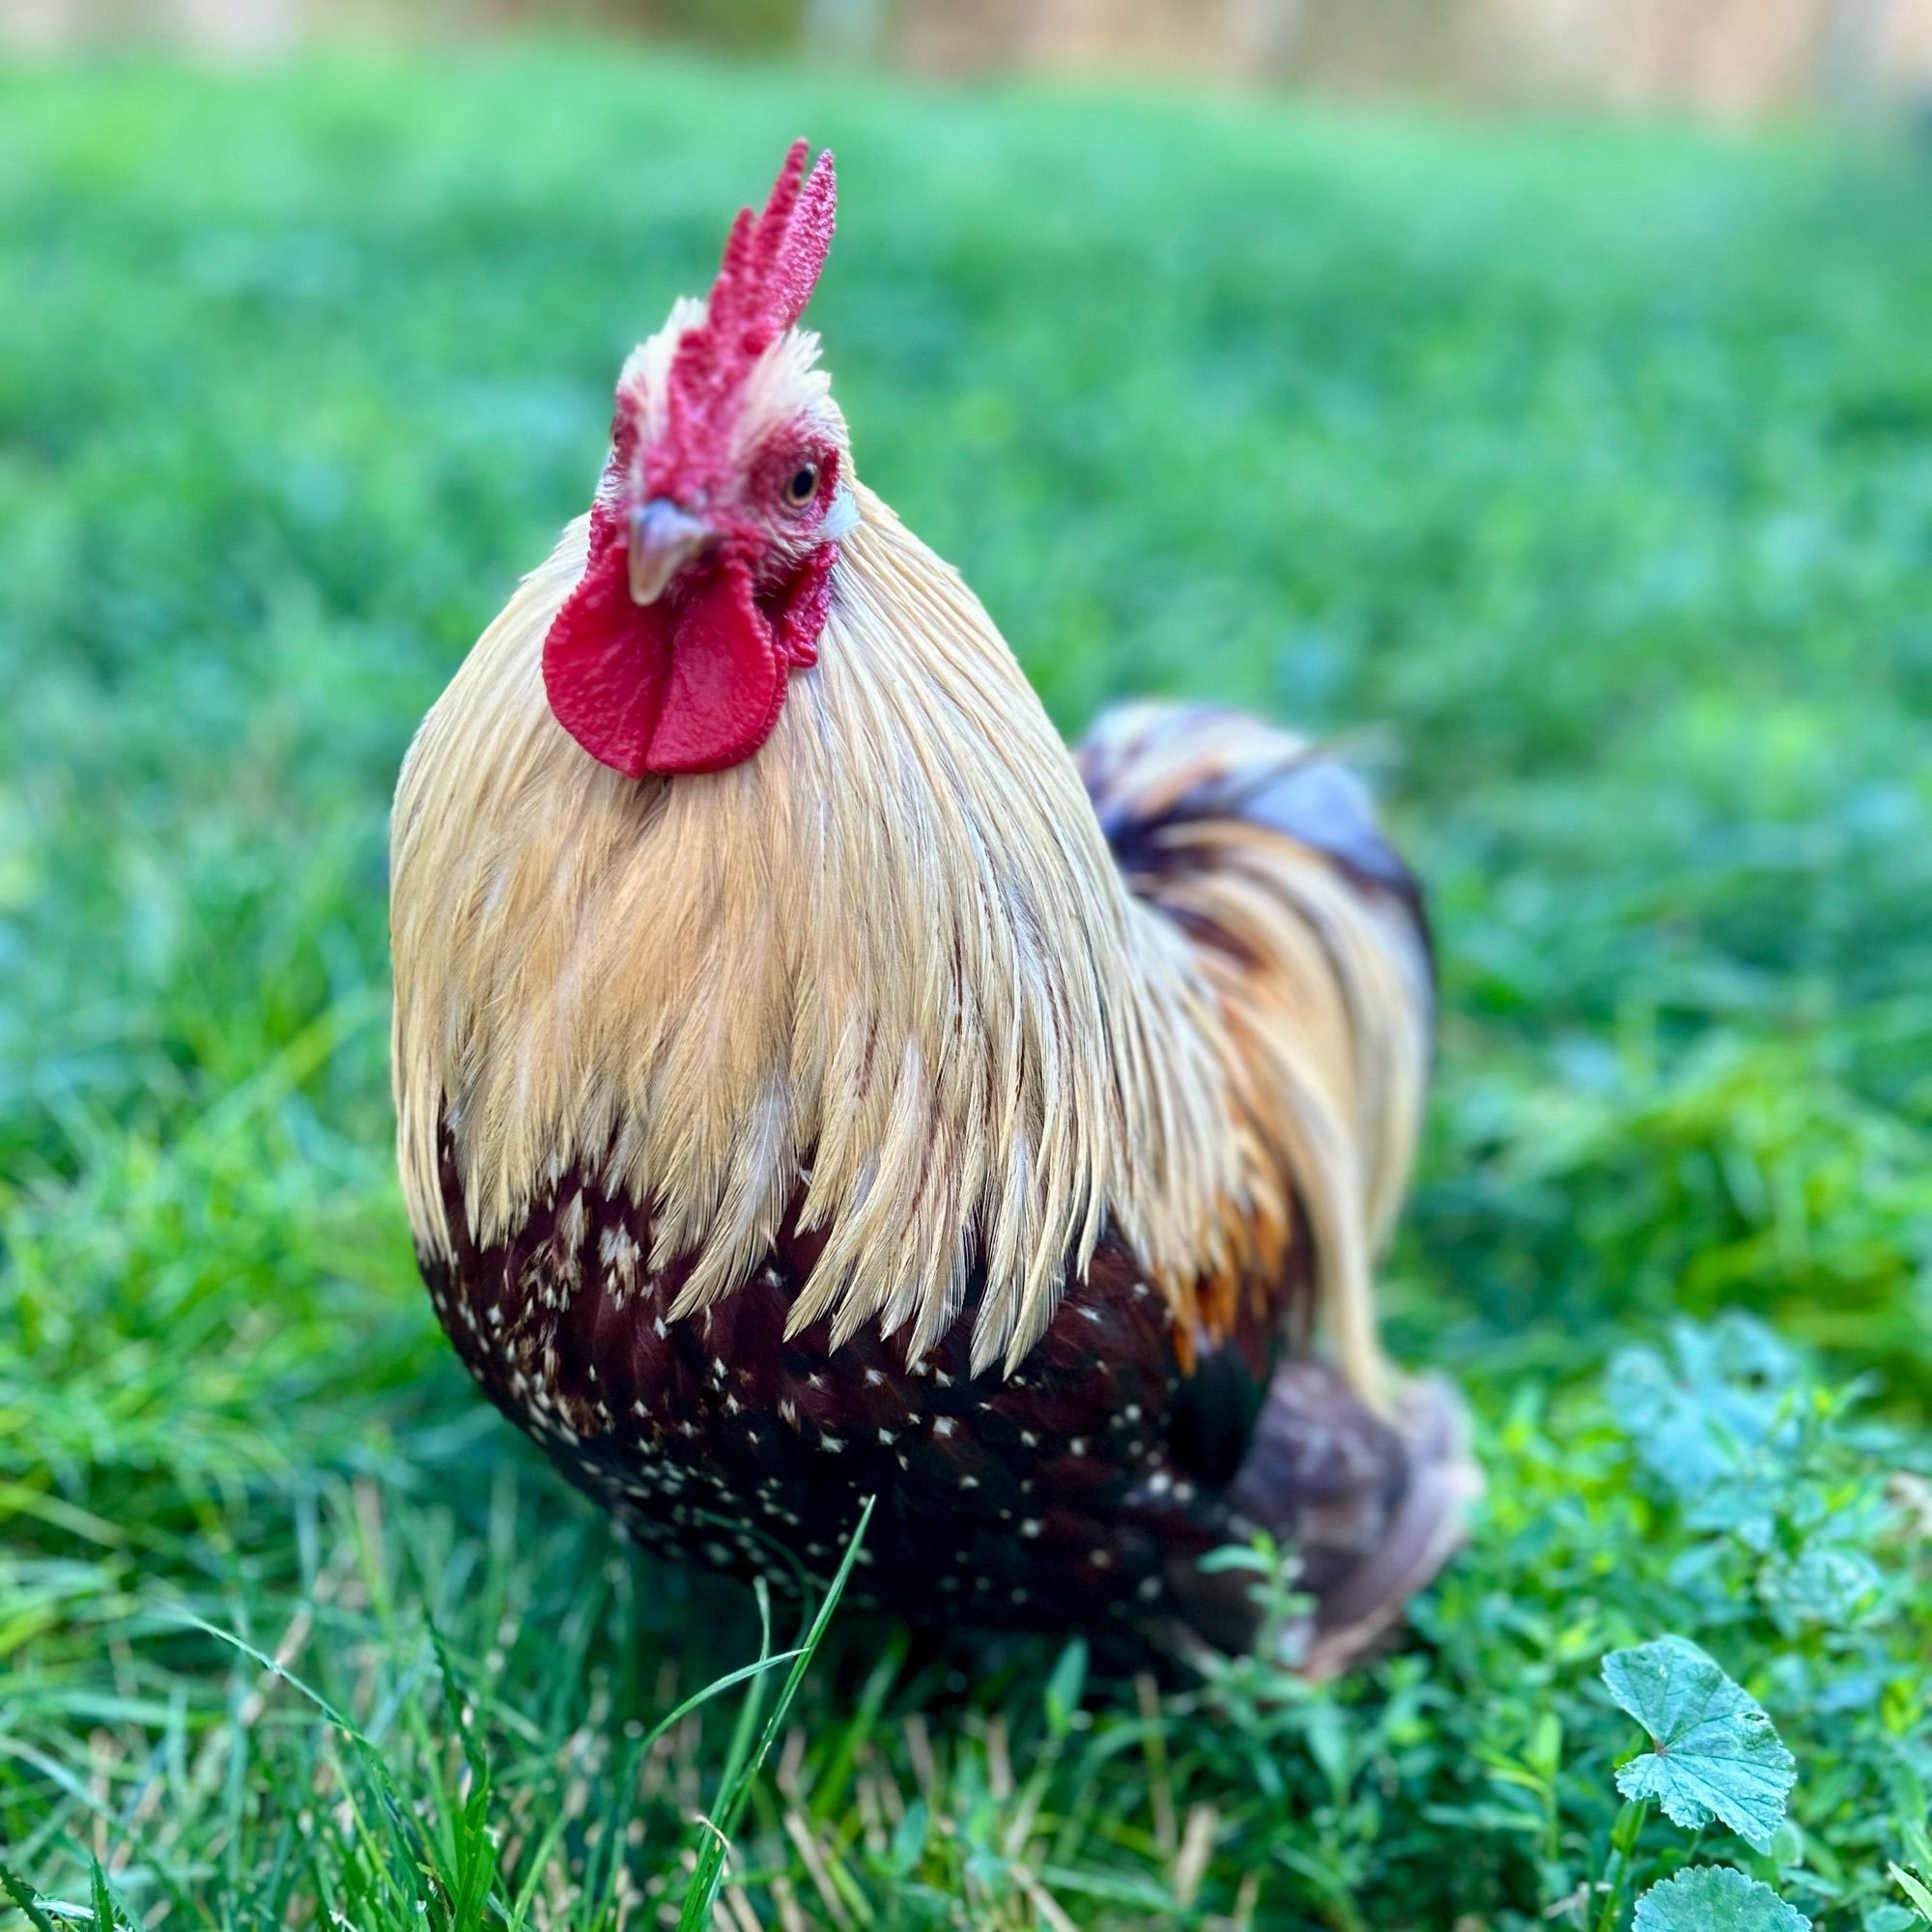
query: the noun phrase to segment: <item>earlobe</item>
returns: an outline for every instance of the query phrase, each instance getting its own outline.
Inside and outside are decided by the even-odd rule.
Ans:
[[[847,536],[858,526],[860,516],[856,498],[850,487],[841,478],[837,487],[819,526],[819,535],[825,542],[834,543]]]

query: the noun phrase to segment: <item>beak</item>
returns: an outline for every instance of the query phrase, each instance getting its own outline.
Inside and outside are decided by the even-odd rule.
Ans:
[[[712,527],[667,497],[657,497],[634,508],[627,526],[628,579],[631,598],[639,606],[654,604],[687,562],[717,538]]]

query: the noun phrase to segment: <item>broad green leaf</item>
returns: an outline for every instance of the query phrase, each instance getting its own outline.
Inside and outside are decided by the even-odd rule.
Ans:
[[[1917,1932],[1921,1923],[1930,1922],[1913,1908],[1887,1903],[1871,1908],[1864,1917],[1862,1932]]]
[[[1795,1779],[1795,1763],[1764,1710],[1698,1646],[1674,1635],[1605,1656],[1601,1673],[1618,1704],[1648,1730],[1655,1748],[1620,1768],[1616,1784],[1628,1798],[1654,1798],[1675,1824],[1694,1830],[1717,1818],[1762,1853],[1768,1851]]]
[[[1681,1495],[1703,1501],[1717,1489],[1761,1470],[1770,1451],[1788,1446],[1792,1433],[1785,1393],[1796,1374],[1793,1356],[1767,1329],[1746,1318],[1731,1315],[1704,1328],[1681,1323],[1673,1332],[1670,1356],[1652,1349],[1628,1350],[1614,1358],[1607,1389],[1640,1461]]]
[[[1650,1889],[1637,1902],[1632,1932],[1809,1932],[1811,1922],[1766,1886],[1728,1866],[1691,1867]]]
[[[1807,1624],[1849,1630],[1879,1604],[1885,1585],[1884,1573],[1866,1552],[1850,1547],[1813,1544],[1792,1561],[1767,1567],[1758,1579],[1758,1593],[1781,1630],[1789,1634]]]

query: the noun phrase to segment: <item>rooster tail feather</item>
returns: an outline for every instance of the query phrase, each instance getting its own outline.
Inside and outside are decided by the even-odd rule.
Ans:
[[[1406,1389],[1386,1415],[1369,1406],[1324,1363],[1302,1359],[1280,1366],[1261,1410],[1249,1450],[1228,1494],[1238,1520],[1261,1529],[1294,1552],[1296,1589],[1313,1601],[1310,1612],[1283,1634],[1302,1673],[1317,1680],[1334,1676],[1372,1650],[1464,1538],[1467,1515],[1483,1492],[1482,1474],[1470,1451],[1467,1420],[1460,1399],[1445,1382],[1429,1378]],[[1262,1615],[1247,1573],[1204,1566],[1195,1555],[1176,1551],[1167,1577],[1181,1617],[1173,1638],[1184,1655],[1202,1645],[1229,1654],[1251,1649],[1262,1634]]]
[[[1435,997],[1434,948],[1416,879],[1381,833],[1366,786],[1332,754],[1306,740],[1231,712],[1146,703],[1107,713],[1081,749],[1081,771],[1118,866],[1134,895],[1173,924],[1192,949],[1220,1008],[1236,1129],[1254,1142],[1257,1199],[1297,1205],[1310,1229],[1321,1317],[1345,1377],[1365,1398],[1381,1400],[1386,1379],[1378,1343],[1371,1265],[1403,1196],[1418,1134],[1431,1049]]]

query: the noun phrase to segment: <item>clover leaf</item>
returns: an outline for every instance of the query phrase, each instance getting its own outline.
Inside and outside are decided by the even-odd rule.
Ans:
[[[1655,1747],[1618,1769],[1615,1780],[1626,1798],[1657,1800],[1673,1823],[1694,1830],[1717,1818],[1760,1852],[1768,1851],[1795,1780],[1795,1763],[1763,1709],[1699,1647],[1680,1637],[1666,1637],[1605,1656],[1601,1672],[1617,1704],[1648,1730]]]

